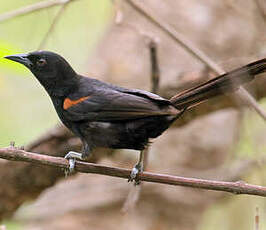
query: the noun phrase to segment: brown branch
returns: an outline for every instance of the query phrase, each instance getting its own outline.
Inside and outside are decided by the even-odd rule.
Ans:
[[[0,23],[14,18],[20,16],[26,15],[31,13],[45,9],[46,9],[59,5],[63,5],[71,1],[76,1],[74,0],[47,0],[43,1],[26,6],[9,12],[4,13],[0,15]]]
[[[154,38],[153,40],[151,37],[148,44],[150,56],[151,72],[151,92],[155,94],[158,94],[159,89],[160,77],[160,70],[158,62],[158,48],[157,43]],[[144,170],[145,170],[147,165],[149,156],[149,152],[150,146],[147,146],[146,150],[145,148],[144,163]]]
[[[149,20],[151,22],[157,27],[163,31],[175,41],[180,45],[189,53],[193,56],[195,57],[211,69],[217,74],[221,75],[222,74],[226,72],[203,52],[188,40],[180,33],[174,29],[169,25],[163,21],[163,19],[158,17],[158,15],[156,15],[145,9],[144,4],[136,3],[135,1],[131,0],[127,0],[127,3],[134,9],[139,13]],[[236,96],[237,94],[247,105],[251,107],[265,120],[266,120],[266,114],[253,97],[242,87],[240,87],[240,90],[236,92]]]
[[[153,24],[157,27],[164,32],[176,42],[180,45],[189,53],[193,56],[195,57],[215,71],[215,72],[219,74],[223,74],[224,72],[219,66],[193,44],[189,41],[180,33],[173,28],[171,26],[164,22],[164,20],[157,15],[156,15],[145,9],[144,4],[136,3],[135,1],[131,0],[127,0],[127,3],[134,9],[139,13],[149,20]]]
[[[0,173],[1,177],[0,188],[0,221],[11,216],[17,209],[20,205],[39,196],[39,194],[48,188],[52,187],[56,182],[64,177],[64,172],[60,168],[43,166],[29,163],[10,161],[4,161],[0,160]],[[63,157],[70,151],[75,151],[79,152],[81,148],[81,142],[79,138],[75,137],[64,127],[61,125],[50,130],[45,134],[25,147],[26,151],[47,154],[57,157]],[[96,162],[103,158],[111,155],[113,151],[110,149],[95,149],[89,162]]]
[[[159,86],[160,76],[160,72],[157,55],[157,51],[158,51],[157,47],[157,43],[153,40],[152,39],[149,43],[150,56],[151,70],[151,79],[152,83],[151,92],[157,94],[158,94]]]
[[[208,180],[192,178],[188,178],[163,174],[159,174],[147,172],[144,172],[139,175],[140,180],[150,182],[172,185],[177,185],[196,188],[204,189],[209,190],[222,191],[231,193],[236,194],[244,194],[261,196],[266,197],[266,187],[255,185],[248,184],[242,181],[234,182],[228,182]],[[43,165],[51,166],[63,169],[67,169],[69,166],[67,160],[63,158],[44,155],[28,152],[14,148],[13,146],[8,148],[0,148],[0,157],[7,160],[29,162],[36,164]],[[91,163],[76,161],[76,170],[77,172],[98,174],[116,177],[125,178],[127,179],[130,175],[131,170],[114,167],[110,167]]]
[[[160,79],[160,70],[158,62],[158,51],[157,42],[153,39],[151,38],[148,43],[149,51],[150,55],[151,73],[151,92],[157,94],[158,94]],[[145,150],[144,157],[144,164],[143,166],[144,170],[145,170],[148,163],[150,146],[147,146]]]

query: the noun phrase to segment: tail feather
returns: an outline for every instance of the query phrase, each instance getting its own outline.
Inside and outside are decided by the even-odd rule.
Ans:
[[[200,103],[205,100],[230,92],[237,90],[241,85],[251,81],[254,79],[255,75],[266,72],[266,58],[253,62],[247,65],[234,70],[219,76],[193,88],[184,91],[172,97],[170,101],[176,108],[180,110],[190,108]]]

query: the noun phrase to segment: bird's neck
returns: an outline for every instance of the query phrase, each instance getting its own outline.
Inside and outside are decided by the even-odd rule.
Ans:
[[[61,80],[48,81],[42,82],[43,81],[39,79],[40,82],[43,86],[47,92],[51,97],[54,97],[59,98],[68,96],[70,94],[78,88],[79,82],[80,80],[78,75],[75,76],[77,77],[72,77],[68,79],[64,78],[61,78]]]

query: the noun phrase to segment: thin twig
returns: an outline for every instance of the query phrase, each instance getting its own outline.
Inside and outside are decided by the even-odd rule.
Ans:
[[[242,194],[255,195],[259,196],[266,197],[266,187],[261,186],[257,185],[248,184],[242,181],[234,182],[228,182],[208,180],[203,179],[189,178],[182,177],[163,174],[159,174],[148,172],[144,172],[139,175],[140,180],[150,182],[172,185],[177,185],[196,188],[204,189],[209,190],[222,191],[231,193],[236,194]],[[55,157],[28,152],[14,148],[15,147],[9,147],[7,148],[0,148],[0,158],[15,161],[28,162],[36,164],[51,166],[56,167],[63,169],[67,169],[69,167],[68,162],[65,158]],[[105,166],[91,163],[76,161],[76,168],[75,168],[77,172],[98,174],[116,177],[125,178],[129,178],[131,170],[122,168],[112,167]]]
[[[45,45],[46,44],[49,37],[52,33],[56,26],[59,20],[66,8],[69,4],[72,1],[67,1],[59,10],[54,18],[52,23],[51,24],[47,32],[43,38],[38,48],[38,50],[41,50]]]
[[[151,22],[175,41],[180,45],[188,52],[193,56],[200,60],[200,61],[204,63],[212,69],[218,74],[223,74],[224,72],[222,68],[221,68],[213,61],[193,44],[189,41],[180,33],[170,26],[169,24],[165,23],[163,19],[147,10],[148,9],[144,9],[144,4],[136,3],[135,1],[131,0],[127,0],[128,4],[138,12],[145,17]]]
[[[157,55],[157,45],[155,41],[151,38],[150,38],[148,42],[149,54],[150,54],[151,74],[151,92],[154,93],[158,93],[159,85],[159,73],[160,73],[158,64]],[[140,184],[137,186],[132,187],[124,203],[122,210],[124,213],[127,212],[135,207],[139,199],[142,188],[142,184]],[[144,156],[143,163],[143,170],[146,170],[148,163],[149,156],[150,150],[150,145],[148,145],[143,151]]]
[[[74,0],[47,0],[43,1],[26,6],[6,13],[0,15],[0,23],[14,18],[20,16],[26,15],[31,13],[45,9],[46,9],[59,5],[63,5],[69,2],[70,1],[76,1]]]
[[[158,94],[159,89],[160,75],[160,71],[158,62],[158,58],[157,51],[158,51],[157,46],[157,42],[153,39],[151,37],[148,44],[150,56],[151,72],[151,92],[157,94]],[[144,151],[145,151],[144,158],[144,170],[145,170],[148,163],[149,154],[150,146],[148,145]]]
[[[150,61],[151,73],[150,80],[151,78],[151,92],[157,94],[158,94],[159,87],[160,73],[157,57],[157,42],[151,37],[143,33],[136,30],[140,35],[146,38],[147,38],[148,42],[147,43],[149,50]],[[127,212],[128,210],[132,210],[136,205],[139,199],[142,187],[140,183],[138,186],[132,187],[123,206],[122,210],[123,212]],[[149,156],[150,150],[150,145],[148,145],[143,151],[143,170],[146,170],[148,163]]]
[[[153,39],[151,38],[148,43],[149,51],[150,55],[151,73],[151,92],[157,94],[158,94],[159,88],[160,75],[160,71],[158,63],[158,59],[157,50],[158,52],[157,46],[157,42]],[[150,149],[150,145],[149,145],[145,148],[144,152],[144,156],[143,169],[145,170],[147,166],[149,157]]]
[[[160,73],[159,64],[158,66],[157,49],[157,43],[153,40],[152,39],[149,43],[150,55],[151,71],[151,75],[152,87],[151,92],[157,94],[159,90]]]
[[[163,31],[175,41],[180,45],[189,53],[193,56],[195,57],[211,69],[217,74],[221,75],[222,74],[226,72],[203,52],[200,50],[193,44],[189,41],[180,33],[173,28],[171,26],[164,22],[164,20],[153,13],[152,14],[150,10],[144,9],[144,4],[136,3],[135,1],[131,0],[127,0],[127,3],[134,9]],[[240,90],[236,92],[236,93],[247,105],[251,107],[265,120],[266,120],[266,113],[261,108],[254,98],[242,87],[240,87]]]

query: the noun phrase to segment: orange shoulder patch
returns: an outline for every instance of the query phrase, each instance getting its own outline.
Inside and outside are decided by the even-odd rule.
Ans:
[[[76,100],[72,100],[68,98],[65,99],[63,104],[63,108],[66,110],[71,107],[89,98],[89,96],[85,96],[87,97],[82,97]]]

